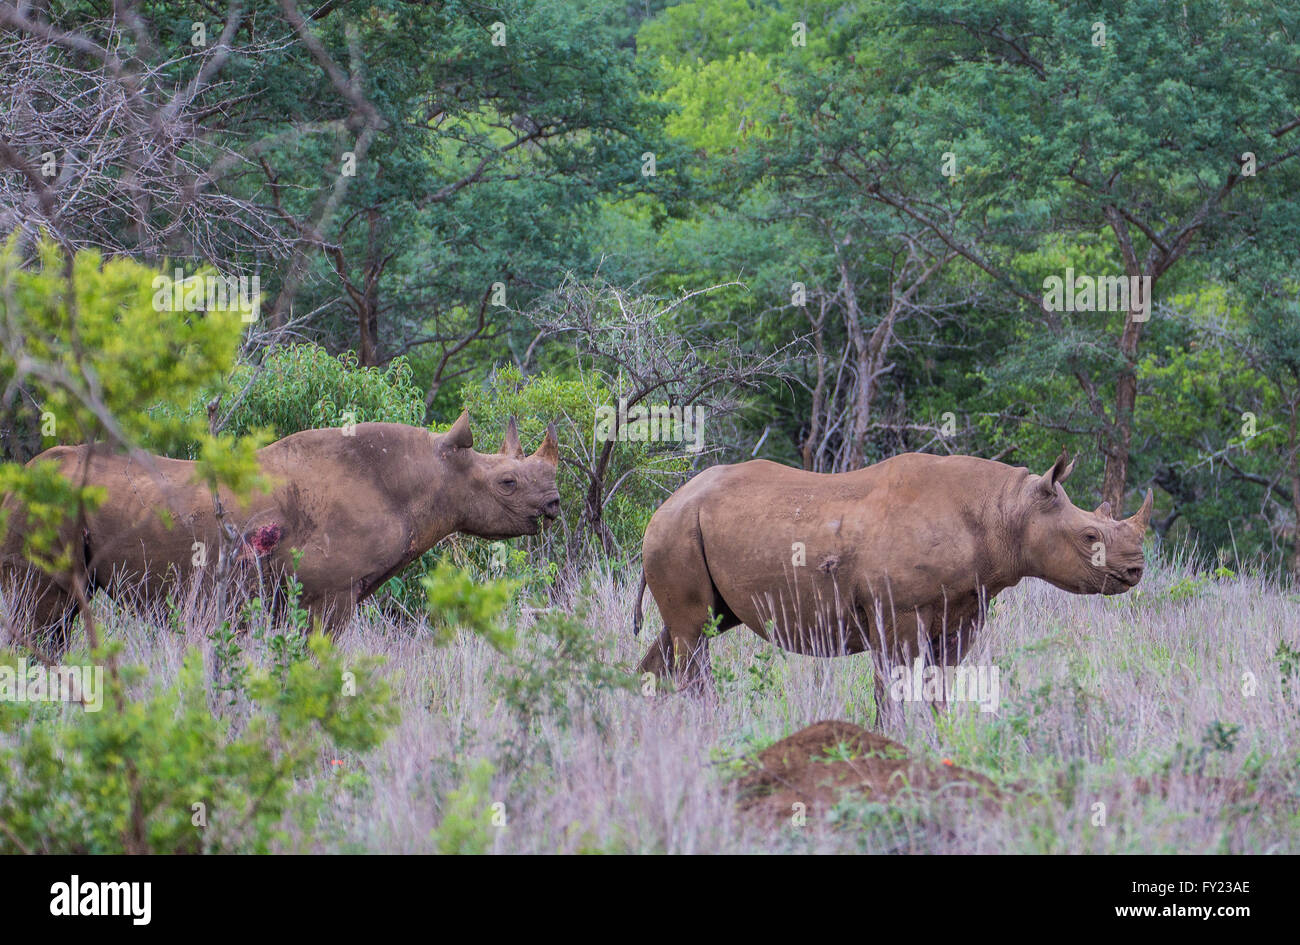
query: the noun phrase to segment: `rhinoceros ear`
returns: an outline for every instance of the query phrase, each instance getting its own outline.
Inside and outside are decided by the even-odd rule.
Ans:
[[[525,455],[520,442],[515,417],[509,419],[504,439],[498,452],[511,458],[522,459]]]
[[[554,466],[558,464],[559,455],[558,450],[558,443],[555,427],[553,423],[548,426],[545,438],[533,456],[543,460]]]
[[[445,435],[445,442],[454,449],[470,449],[473,445],[473,437],[470,427],[468,412],[464,410],[451,428]]]
[[[1153,506],[1153,491],[1149,488],[1147,492],[1143,503],[1139,510],[1128,521],[1134,525],[1140,532],[1145,532],[1149,524]]]
[[[1109,501],[1105,501],[1095,510],[1095,514],[1099,517],[1106,519],[1113,519],[1113,512],[1112,507]]]
[[[1070,475],[1074,467],[1074,463],[1070,458],[1066,450],[1062,449],[1061,453],[1049,471],[1043,475],[1040,485],[1043,491],[1050,495],[1055,495],[1056,486],[1064,482]]]

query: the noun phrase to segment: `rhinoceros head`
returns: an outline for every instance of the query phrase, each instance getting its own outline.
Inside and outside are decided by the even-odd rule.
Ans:
[[[460,478],[461,514],[460,531],[482,538],[497,539],[538,534],[542,519],[554,519],[560,514],[560,499],[556,484],[556,476],[559,454],[554,425],[550,426],[540,447],[530,456],[525,455],[520,443],[515,420],[511,417],[500,451],[492,455],[473,451],[473,438],[467,413],[463,413],[441,441],[444,455],[454,474]]]
[[[1076,506],[1070,501],[1061,485],[1071,472],[1074,464],[1064,450],[1051,469],[1042,476],[1029,475],[1023,487],[1026,492],[1021,498],[1028,508],[1022,542],[1026,571],[1070,592],[1084,594],[1117,594],[1125,592],[1140,581],[1144,569],[1142,542],[1152,511],[1152,494],[1149,489],[1140,510],[1129,519],[1116,520],[1107,501],[1091,513]]]

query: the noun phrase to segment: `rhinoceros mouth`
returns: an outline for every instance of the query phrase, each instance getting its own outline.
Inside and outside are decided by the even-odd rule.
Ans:
[[[544,516],[539,514],[526,519],[517,531],[494,533],[473,533],[479,538],[490,541],[506,540],[518,537],[539,535],[545,523]]]
[[[1107,573],[1103,578],[1100,593],[1107,596],[1115,595],[1124,593],[1136,586],[1140,581],[1140,577],[1131,580],[1127,575]]]

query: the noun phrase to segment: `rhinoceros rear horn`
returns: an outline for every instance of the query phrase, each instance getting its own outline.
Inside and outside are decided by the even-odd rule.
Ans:
[[[499,452],[504,455],[521,460],[525,455],[520,442],[515,417],[510,417],[508,423],[504,439]]]
[[[1099,517],[1107,519],[1113,519],[1113,512],[1112,507],[1109,501],[1103,501],[1099,507],[1095,510],[1095,514]]]
[[[473,437],[470,427],[468,411],[463,411],[446,435],[446,441],[451,447],[461,449],[470,449],[473,445]]]
[[[534,456],[556,466],[559,458],[558,445],[555,426],[553,423],[548,426],[545,438],[537,450]]]
[[[1143,503],[1139,509],[1128,521],[1138,528],[1140,532],[1145,532],[1149,524],[1153,506],[1153,491],[1149,488],[1144,499]]]

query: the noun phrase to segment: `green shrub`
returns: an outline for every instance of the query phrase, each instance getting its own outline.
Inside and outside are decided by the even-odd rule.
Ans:
[[[372,659],[346,664],[323,636],[301,645],[302,620],[290,620],[290,635],[261,639],[274,662],[271,671],[252,665],[225,623],[213,641],[213,678],[206,677],[202,650],[190,649],[175,684],[137,691],[144,670],[121,664],[116,646],[100,646],[91,608],[81,608],[99,698],[82,705],[0,698],[0,852],[137,853],[263,852],[289,845],[288,814],[314,819],[324,799],[322,791],[300,791],[297,783],[320,770],[325,751],[366,751],[378,744],[395,718],[387,686],[376,677]],[[12,242],[0,249],[0,380],[25,386],[41,405],[49,437],[65,442],[97,441],[195,456],[200,481],[244,492],[257,481],[256,439],[233,434],[307,414],[317,423],[336,418],[341,401],[358,414],[413,401],[404,368],[362,376],[312,349],[275,353],[271,366],[284,369],[253,385],[240,423],[218,438],[207,433],[204,392],[250,369],[233,366],[244,327],[238,311],[193,313],[156,308],[153,271],[128,260],[106,261],[94,251],[82,251],[67,266],[56,247],[42,244],[38,268],[21,269]],[[102,490],[79,488],[46,463],[29,469],[11,463],[0,466],[0,486],[27,506],[26,554],[45,571],[68,573],[73,562],[54,545],[61,518],[102,500]],[[0,689],[30,672],[24,657],[0,650]]]
[[[336,357],[318,345],[303,343],[276,348],[267,354],[259,372],[258,366],[242,363],[236,366],[227,380],[221,412],[231,411],[223,432],[239,436],[266,429],[274,440],[303,430],[366,422],[394,422],[420,426],[424,415],[424,394],[413,384],[410,366],[402,357],[396,358],[385,368],[360,366],[351,351]],[[214,391],[208,390],[188,404],[186,415],[206,417],[206,406]]]
[[[311,658],[294,663],[279,679],[263,671],[250,672],[244,694],[251,711],[241,731],[210,710],[201,650],[187,652],[177,683],[137,698],[109,692],[97,713],[56,703],[0,701],[0,853],[120,853],[130,849],[151,853],[266,852],[292,846],[285,819],[296,812],[309,827],[333,782],[327,779],[315,792],[296,792],[296,781],[322,772],[324,752],[365,751],[378,744],[396,718],[387,685],[377,677],[373,659],[346,663],[323,635],[310,639]],[[11,654],[0,654],[0,666],[18,663]],[[141,675],[138,669],[123,667],[122,678]]]
[[[593,629],[592,590],[589,582],[575,595],[572,614],[556,607],[541,613],[534,625],[521,635],[519,644],[508,655],[504,670],[491,672],[490,682],[515,722],[510,738],[502,747],[506,758],[517,765],[529,759],[545,742],[538,737],[542,719],[558,730],[567,730],[578,720],[604,734],[611,727],[610,701],[601,697],[607,692],[637,693],[641,684],[631,666],[619,662],[614,654],[615,642],[612,637],[602,636]]]
[[[450,792],[444,802],[442,820],[432,833],[432,838],[439,853],[446,855],[482,855],[491,851],[494,837],[500,828],[495,826],[490,793],[495,767],[490,761],[481,758],[470,766],[460,787]]]
[[[12,239],[0,247],[0,385],[21,385],[40,407],[44,447],[98,441],[121,445],[146,445],[161,451],[187,450],[203,459],[198,474],[210,486],[219,482],[237,490],[246,487],[255,471],[251,450],[229,438],[209,437],[206,424],[181,407],[221,380],[234,363],[244,328],[238,311],[195,313],[156,310],[153,270],[127,259],[106,260],[94,249],[77,252],[69,265],[56,245],[41,243],[38,265],[23,269]],[[93,508],[103,497],[102,489],[76,487],[48,463],[28,469],[17,463],[0,464],[0,491],[21,499],[29,514],[24,552],[47,570],[63,571],[71,564],[52,546],[59,524],[82,507]]]
[[[449,643],[457,627],[462,627],[481,636],[497,649],[504,652],[513,648],[515,641],[512,629],[500,625],[498,619],[518,588],[518,583],[510,581],[476,581],[474,575],[467,569],[442,562],[424,576],[421,583],[427,597],[427,606],[438,643]]]
[[[0,248],[0,382],[22,384],[41,406],[43,446],[81,443],[91,439],[155,444],[162,450],[202,440],[208,426],[195,417],[182,415],[181,407],[218,382],[234,363],[245,327],[237,311],[201,313],[160,311],[155,308],[154,270],[128,259],[105,259],[97,250],[79,250],[68,267],[61,250],[49,242],[40,245],[38,266],[23,269],[13,239]]]

